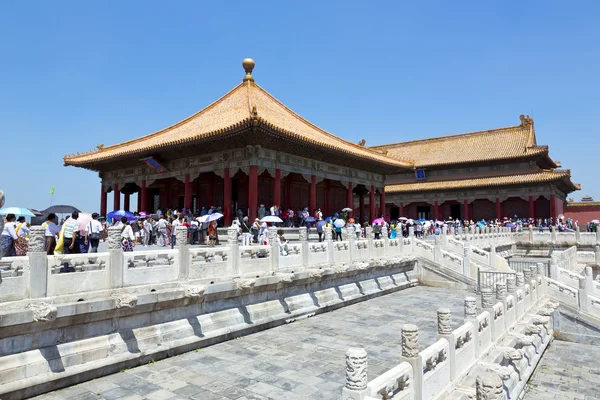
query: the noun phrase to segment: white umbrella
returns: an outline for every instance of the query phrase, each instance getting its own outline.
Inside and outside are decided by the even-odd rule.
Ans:
[[[260,218],[260,222],[278,223],[282,223],[283,221],[282,219],[276,216],[270,215],[268,216],[266,216],[261,219]]]
[[[413,219],[409,219],[406,221],[410,224],[413,224],[414,222],[414,220]]]
[[[347,207],[345,208],[343,208],[342,211],[345,212],[352,212],[353,210],[351,208]]]
[[[595,219],[591,221],[591,223],[596,224],[600,224],[600,220],[596,219]]]
[[[345,226],[346,222],[342,219],[336,219],[333,224],[335,225],[333,226],[340,228]]]
[[[402,221],[406,221],[409,220],[405,217],[400,217],[399,220]]]
[[[211,213],[213,214],[208,214],[197,218],[197,221],[202,223],[215,221],[223,217],[223,214],[216,212]]]

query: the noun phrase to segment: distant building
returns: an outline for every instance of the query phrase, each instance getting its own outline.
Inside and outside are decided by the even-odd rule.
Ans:
[[[296,209],[307,206],[312,210],[319,207],[326,216],[345,207],[352,207],[356,217],[372,219],[384,213],[393,217],[440,219],[454,218],[479,220],[518,215],[522,217],[556,217],[561,214],[568,194],[580,188],[571,181],[570,170],[560,170],[560,163],[550,158],[548,147],[537,144],[533,120],[527,116],[520,116],[520,125],[472,133],[370,147],[362,140],[355,145],[321,129],[295,113],[254,82],[252,74],[254,61],[247,59],[242,62],[247,75],[240,84],[212,104],[190,117],[167,128],[143,137],[112,146],[99,145],[94,150],[64,157],[64,164],[97,171],[101,179],[100,214],[107,213],[107,192],[113,192],[113,208],[153,212],[157,207],[197,210],[201,207],[222,206],[226,224],[230,223],[235,211],[240,208],[253,219],[260,204]],[[133,193],[139,193],[137,206],[132,207],[128,197]]]
[[[594,201],[592,197],[588,195],[585,196],[581,198],[581,202],[592,202]]]

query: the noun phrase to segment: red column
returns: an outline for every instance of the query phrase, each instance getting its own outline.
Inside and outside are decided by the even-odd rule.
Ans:
[[[141,210],[137,210],[140,211],[146,211],[150,213],[150,212],[157,211],[149,209],[147,211],[146,208],[148,208],[148,202],[147,193],[146,180],[142,180],[141,187],[141,192],[138,194],[141,198]]]
[[[364,193],[361,191],[359,195],[359,217],[360,221],[359,221],[361,224],[364,220]]]
[[[189,173],[185,175],[184,186],[184,208],[189,209],[193,208],[192,207],[192,187]]]
[[[439,220],[439,208],[438,201],[435,201],[434,204],[434,216],[435,220]]]
[[[130,194],[126,193],[124,193],[124,204],[123,209],[127,211],[130,211]]]
[[[467,200],[464,200],[464,220],[469,220],[469,205]]]
[[[275,174],[273,188],[273,203],[279,207],[281,207],[281,172],[279,168],[275,169]]]
[[[346,192],[346,207],[348,207],[354,210],[353,195],[353,186],[352,182],[349,182],[348,185]],[[349,212],[348,215],[351,216],[353,215],[353,212]]]
[[[120,210],[120,192],[117,184],[115,184],[113,188],[113,192],[114,200],[113,204],[114,210]]]
[[[535,205],[534,201],[533,196],[529,196],[529,218],[535,219]]]
[[[404,212],[404,207],[403,203],[400,203],[399,206],[399,211],[400,217],[404,217],[405,216],[404,214],[405,210]]]
[[[385,195],[385,191],[383,188],[380,192],[380,214],[384,215],[382,216],[385,217],[386,215],[386,210]]]
[[[224,210],[224,222],[226,226],[231,225],[232,221],[232,183],[230,175],[230,171],[229,168],[224,168],[224,206],[223,204]]]
[[[107,210],[107,196],[102,184],[101,185],[101,190],[100,209],[100,215],[102,216],[106,216]]]
[[[550,210],[551,216],[553,219],[553,221],[556,221],[557,216],[556,213],[556,199],[554,194],[553,193],[550,197]]]
[[[309,212],[312,217],[314,211],[317,207],[316,184],[316,177],[315,175],[311,175],[311,179],[309,191]]]
[[[375,189],[373,185],[372,184],[370,188],[369,201],[370,212],[369,215],[369,222],[372,222],[376,217],[375,196]]]
[[[249,217],[250,221],[254,221],[256,217],[257,213],[258,189],[258,167],[255,165],[251,165],[249,168],[249,184],[248,197],[249,213]]]
[[[216,206],[215,201],[215,197],[216,179],[216,175],[212,174],[210,180],[210,184],[208,192],[208,197],[209,203],[208,207]]]

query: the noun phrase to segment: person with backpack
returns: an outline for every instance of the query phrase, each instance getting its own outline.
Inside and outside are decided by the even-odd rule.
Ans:
[[[121,243],[121,247],[124,252],[129,252],[133,251],[133,247],[135,243],[135,236],[132,228],[127,218],[124,215],[121,219],[122,227],[120,239]]]

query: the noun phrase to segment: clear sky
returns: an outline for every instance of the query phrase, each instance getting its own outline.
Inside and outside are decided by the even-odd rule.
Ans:
[[[7,194],[7,205],[44,209],[50,204],[50,187],[57,186],[53,204],[73,204],[86,211],[98,211],[100,187],[97,173],[62,165],[62,155],[135,138],[171,125],[203,108],[239,83],[244,76],[240,61],[247,56],[256,60],[255,81],[306,119],[353,143],[363,138],[371,145],[516,125],[520,114],[530,114],[534,117],[538,143],[550,145],[551,156],[571,170],[574,182],[582,184],[582,190],[571,195],[578,200],[587,193],[600,200],[598,181],[600,86],[598,75],[600,68],[600,1],[319,1],[142,1],[5,1],[0,9],[0,133],[2,148],[0,186]]]

